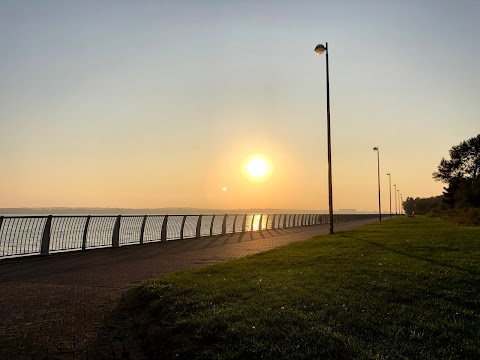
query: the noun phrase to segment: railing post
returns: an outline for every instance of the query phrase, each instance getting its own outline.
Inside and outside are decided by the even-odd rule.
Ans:
[[[215,217],[215,213],[212,217],[210,228],[210,236],[214,235],[213,234],[213,226]]]
[[[224,217],[222,225],[222,235],[225,235],[226,233],[226,228],[227,214],[225,214]]]
[[[144,232],[146,224],[147,216],[148,215],[144,215],[141,227],[140,237],[140,241],[139,239],[140,244],[143,244],[144,242]]]
[[[184,228],[187,216],[188,215],[184,215],[183,219],[182,220],[180,235],[180,239],[183,240],[184,238]]]
[[[49,255],[50,239],[51,231],[52,215],[49,215],[45,224],[44,230],[43,232],[41,246],[41,250],[40,254],[43,255]]]
[[[267,214],[266,224],[265,225],[265,229],[269,230],[268,229],[268,226],[269,222],[270,214]]]
[[[87,240],[88,230],[89,224],[91,217],[92,216],[88,215],[87,218],[84,229],[82,240],[82,250],[86,250],[86,246]]]
[[[2,225],[4,217],[5,216],[0,216],[0,231],[2,226]]]
[[[202,215],[200,214],[198,218],[196,230],[196,238],[200,238],[201,236],[201,223]]]
[[[275,230],[275,226],[276,214],[273,214],[272,225],[271,229],[274,230]]]
[[[246,229],[246,222],[247,214],[244,214],[244,216],[242,224],[242,233],[245,233]]]
[[[161,232],[161,242],[166,242],[167,240],[167,233],[168,219],[168,215],[165,215],[164,219],[163,220]]]
[[[119,237],[120,231],[121,215],[118,215],[114,226],[112,237],[112,247],[116,248],[119,247]]]
[[[235,234],[236,230],[236,225],[237,215],[239,214],[235,214],[233,225],[233,232],[231,233]]]
[[[287,214],[284,214],[284,219],[283,228],[285,229],[286,228],[286,224]]]
[[[251,226],[251,230],[249,231],[253,232],[253,227],[255,216],[255,214],[252,215]]]
[[[263,214],[261,214],[259,222],[259,231],[262,231]]]

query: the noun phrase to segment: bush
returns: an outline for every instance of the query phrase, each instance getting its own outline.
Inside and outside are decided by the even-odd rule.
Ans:
[[[464,209],[450,209],[439,212],[440,217],[446,220],[454,222],[460,224],[465,225],[476,226],[480,226],[480,208],[468,208]],[[433,217],[437,214],[432,214]]]

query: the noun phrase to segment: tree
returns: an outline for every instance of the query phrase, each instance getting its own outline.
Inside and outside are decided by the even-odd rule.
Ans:
[[[462,142],[458,145],[451,148],[449,152],[450,160],[443,158],[442,159],[438,167],[438,171],[433,173],[432,175],[435,180],[450,184],[456,179],[465,179],[470,180],[472,184],[480,177],[480,134],[477,136]]]
[[[415,200],[411,197],[407,197],[407,198],[403,203],[403,207],[408,216],[410,216],[414,213],[415,207]]]
[[[458,145],[451,148],[449,152],[450,160],[443,158],[438,167],[438,171],[432,174],[434,180],[443,182],[449,184],[444,189],[444,203],[452,207],[460,207],[464,208],[473,207],[480,207],[480,181],[476,181],[480,178],[480,134],[477,136],[462,142]]]

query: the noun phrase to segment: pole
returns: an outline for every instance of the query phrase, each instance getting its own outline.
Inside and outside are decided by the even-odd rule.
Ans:
[[[398,214],[400,217],[400,200],[399,193],[400,195],[399,190],[398,188],[397,190],[397,194],[399,203],[398,206]]]
[[[396,184],[394,184],[395,189],[394,193],[395,197],[395,212],[396,210],[395,214],[396,218],[398,216],[397,213],[397,195]]]
[[[389,176],[389,189],[390,199],[389,197],[390,203],[390,218],[392,218],[392,210],[391,193],[391,175],[390,173],[386,174]]]
[[[330,230],[330,234],[334,234],[333,223],[334,219],[333,218],[333,202],[332,181],[331,146],[331,139],[330,116],[330,105],[329,82],[329,71],[328,48],[328,41],[325,46],[326,50],[326,74],[327,96],[327,125],[328,147],[328,175],[329,197],[329,212]]]
[[[377,162],[378,180],[378,194],[379,212],[379,221],[383,220],[382,219],[381,212],[381,199],[380,182],[380,175],[379,158],[379,149],[377,146]]]

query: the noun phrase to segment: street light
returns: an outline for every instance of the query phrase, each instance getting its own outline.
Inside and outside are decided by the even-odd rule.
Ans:
[[[390,218],[392,218],[392,209],[391,204],[392,206],[391,201],[391,174],[389,173],[386,174],[389,176],[389,185],[390,201]]]
[[[328,43],[326,43],[325,46],[321,44],[317,45],[315,49],[315,52],[320,55],[326,52],[326,75],[327,97],[327,133],[328,141],[327,139],[328,157],[328,179],[329,201],[329,214],[330,234],[334,234],[333,223],[334,221],[333,216],[333,206],[332,183],[332,175],[331,152],[331,146],[330,123],[330,106],[329,83],[329,72],[328,49]]]
[[[396,184],[394,184],[395,189],[394,193],[395,197],[395,214],[396,218],[398,216],[397,211],[397,195]]]
[[[403,216],[403,205],[402,207],[403,203],[403,198],[401,193],[400,196],[400,205],[401,203],[400,208],[400,212]]]
[[[399,203],[398,208],[398,212],[399,216],[401,215],[400,212],[400,205],[401,207],[400,202],[400,196],[399,189],[397,189],[397,194]]]
[[[380,222],[382,218],[381,215],[381,201],[380,182],[380,177],[379,158],[379,147],[374,147],[373,150],[377,152],[377,164],[378,182],[378,194],[379,212],[379,220]]]

